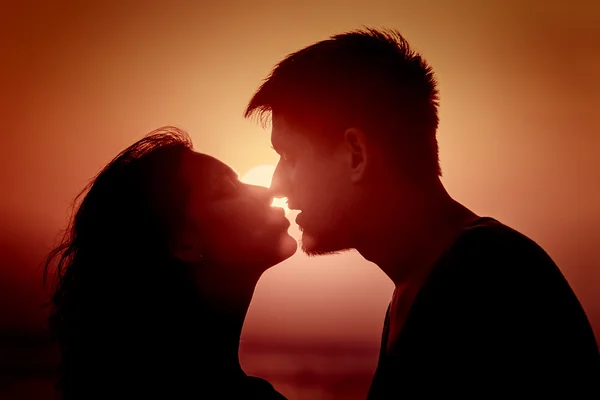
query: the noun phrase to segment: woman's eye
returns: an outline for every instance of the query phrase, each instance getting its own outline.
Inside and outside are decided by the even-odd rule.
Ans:
[[[220,198],[223,197],[232,197],[238,194],[240,189],[238,185],[233,181],[229,179],[225,179],[219,186],[217,190],[216,197]]]

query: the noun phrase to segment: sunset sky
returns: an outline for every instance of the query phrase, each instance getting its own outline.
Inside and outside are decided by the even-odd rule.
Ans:
[[[31,330],[43,328],[44,312],[38,309],[42,296],[40,261],[66,223],[72,199],[113,156],[151,130],[164,125],[175,125],[190,132],[197,150],[212,155],[231,165],[241,175],[257,165],[275,165],[278,155],[270,148],[269,131],[243,117],[244,106],[273,66],[289,53],[334,34],[366,26],[398,28],[435,69],[441,93],[439,140],[444,183],[453,196],[479,214],[492,216],[532,237],[554,258],[580,299],[596,331],[600,335],[600,213],[600,3],[589,1],[542,1],[315,1],[251,1],[162,2],[22,2],[3,13],[0,34],[3,61],[0,65],[0,108],[3,113],[0,153],[0,329]],[[284,341],[331,340],[377,344],[393,286],[380,270],[354,252],[342,255],[313,258],[298,254],[267,272],[259,283],[244,332],[245,337],[266,337]]]

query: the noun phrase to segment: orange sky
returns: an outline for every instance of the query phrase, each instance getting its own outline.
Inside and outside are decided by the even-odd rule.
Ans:
[[[86,183],[116,153],[154,128],[173,124],[190,131],[197,149],[222,159],[242,174],[255,165],[277,163],[266,130],[242,117],[245,104],[271,67],[287,54],[330,35],[366,25],[399,29],[436,69],[441,91],[441,123],[439,135],[444,181],[453,196],[480,214],[491,215],[527,234],[543,246],[557,262],[578,295],[600,335],[600,302],[594,292],[600,285],[600,168],[596,159],[600,149],[600,124],[597,115],[600,103],[600,6],[572,0],[568,9],[558,1],[363,1],[361,6],[345,1],[253,1],[245,2],[155,2],[64,2],[30,2],[3,13],[0,30],[3,61],[0,66],[0,103],[4,125],[0,140],[0,316],[0,325],[26,330],[40,326],[44,314],[38,310],[40,258],[65,222],[70,201]],[[378,269],[355,254],[310,259],[300,254],[266,273],[258,287],[244,332],[248,336],[264,335],[291,340],[322,339],[377,341],[393,286]]]

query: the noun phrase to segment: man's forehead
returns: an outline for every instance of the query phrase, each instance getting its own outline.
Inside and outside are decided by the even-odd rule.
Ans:
[[[299,145],[298,141],[302,140],[302,135],[298,131],[298,127],[290,123],[289,120],[280,114],[273,113],[272,120],[271,141],[274,147],[281,146]]]
[[[303,153],[328,153],[329,149],[333,148],[332,143],[322,139],[323,136],[313,131],[316,127],[311,128],[290,120],[280,114],[273,113],[272,118],[271,142],[276,151],[283,150],[287,152],[290,151],[299,150]]]
[[[285,117],[279,114],[273,114],[271,119],[272,123],[272,130],[271,134],[273,138],[279,139],[279,138],[290,130],[289,124]]]

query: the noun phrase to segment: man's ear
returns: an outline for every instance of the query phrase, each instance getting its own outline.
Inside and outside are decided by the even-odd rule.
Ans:
[[[349,163],[351,174],[351,181],[354,183],[361,181],[364,177],[368,162],[369,162],[367,140],[365,135],[360,129],[354,128],[348,128],[344,134],[344,144],[349,156]]]

